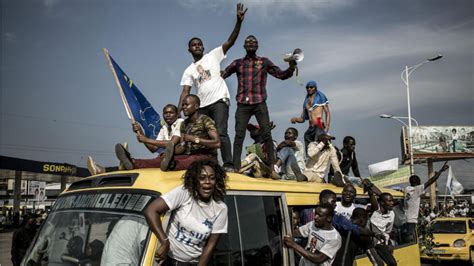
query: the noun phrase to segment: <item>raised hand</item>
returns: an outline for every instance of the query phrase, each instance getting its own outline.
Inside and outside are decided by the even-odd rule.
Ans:
[[[247,12],[248,8],[247,9],[246,7],[244,11],[244,6],[242,3],[238,3],[237,5],[237,9],[236,14],[237,14],[237,18],[239,21],[243,21],[244,19],[245,13]]]

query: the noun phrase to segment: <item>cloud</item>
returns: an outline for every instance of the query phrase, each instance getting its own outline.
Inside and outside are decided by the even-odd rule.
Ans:
[[[17,37],[15,33],[11,32],[5,32],[4,35],[5,40],[8,42],[13,43],[11,42],[15,42],[17,41]]]
[[[292,0],[243,0],[238,2],[240,2],[252,12],[254,17],[261,20],[270,21],[274,21],[287,14],[292,14],[292,16],[304,17],[312,20],[316,20],[329,12],[350,6],[355,5],[357,1],[351,0],[300,0],[296,1]],[[195,0],[182,0],[178,3],[187,8],[193,8],[217,10],[224,8],[228,8],[232,1]]]
[[[52,8],[56,6],[59,2],[61,0],[43,0],[43,5],[47,8]]]

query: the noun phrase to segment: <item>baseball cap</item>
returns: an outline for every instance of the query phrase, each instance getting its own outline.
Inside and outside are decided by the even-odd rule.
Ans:
[[[330,135],[329,133],[323,132],[319,137],[319,139],[326,138],[331,140],[335,140],[336,139],[335,137]]]
[[[317,88],[317,84],[316,81],[312,80],[310,81],[308,81],[306,85],[306,89],[308,87],[313,87]]]

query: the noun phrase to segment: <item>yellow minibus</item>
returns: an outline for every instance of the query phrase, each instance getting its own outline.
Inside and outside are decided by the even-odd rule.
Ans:
[[[94,176],[72,183],[70,187],[59,196],[29,249],[22,264],[27,265],[117,265],[113,262],[121,261],[120,265],[155,265],[154,255],[158,244],[157,239],[148,227],[142,211],[151,201],[181,184],[184,171],[163,172],[158,169],[136,169],[138,170],[112,172]],[[294,251],[285,247],[282,242],[282,237],[292,232],[291,215],[294,210],[310,209],[317,203],[320,190],[331,189],[340,197],[342,188],[327,184],[252,178],[235,173],[229,173],[227,183],[227,194],[224,200],[228,207],[228,233],[221,236],[209,265],[297,265]],[[391,240],[395,243],[394,255],[399,265],[420,265],[420,255],[417,243],[403,243],[400,230],[395,223]],[[361,252],[353,265],[372,265],[366,256]],[[358,187],[356,201],[363,203],[369,202],[367,195]],[[403,199],[403,194],[396,191],[383,189],[392,194],[395,199]],[[171,214],[163,216],[165,227]]]

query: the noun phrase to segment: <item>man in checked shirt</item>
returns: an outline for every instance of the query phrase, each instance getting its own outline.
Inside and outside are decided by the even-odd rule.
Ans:
[[[245,138],[246,128],[251,116],[255,116],[260,127],[270,155],[267,163],[272,170],[275,162],[274,147],[269,124],[270,120],[268,110],[266,103],[267,95],[266,87],[267,75],[269,74],[279,79],[284,80],[290,78],[295,70],[296,66],[296,61],[290,61],[288,69],[282,70],[271,62],[268,58],[257,56],[256,53],[258,49],[258,41],[255,36],[250,35],[245,39],[244,46],[246,52],[246,56],[242,58],[234,60],[222,73],[224,79],[236,73],[238,82],[238,88],[236,97],[237,103],[237,108],[235,116],[235,137],[233,147],[233,162],[236,170],[240,169],[241,161],[242,146]],[[280,178],[274,170],[269,177],[276,179]]]

